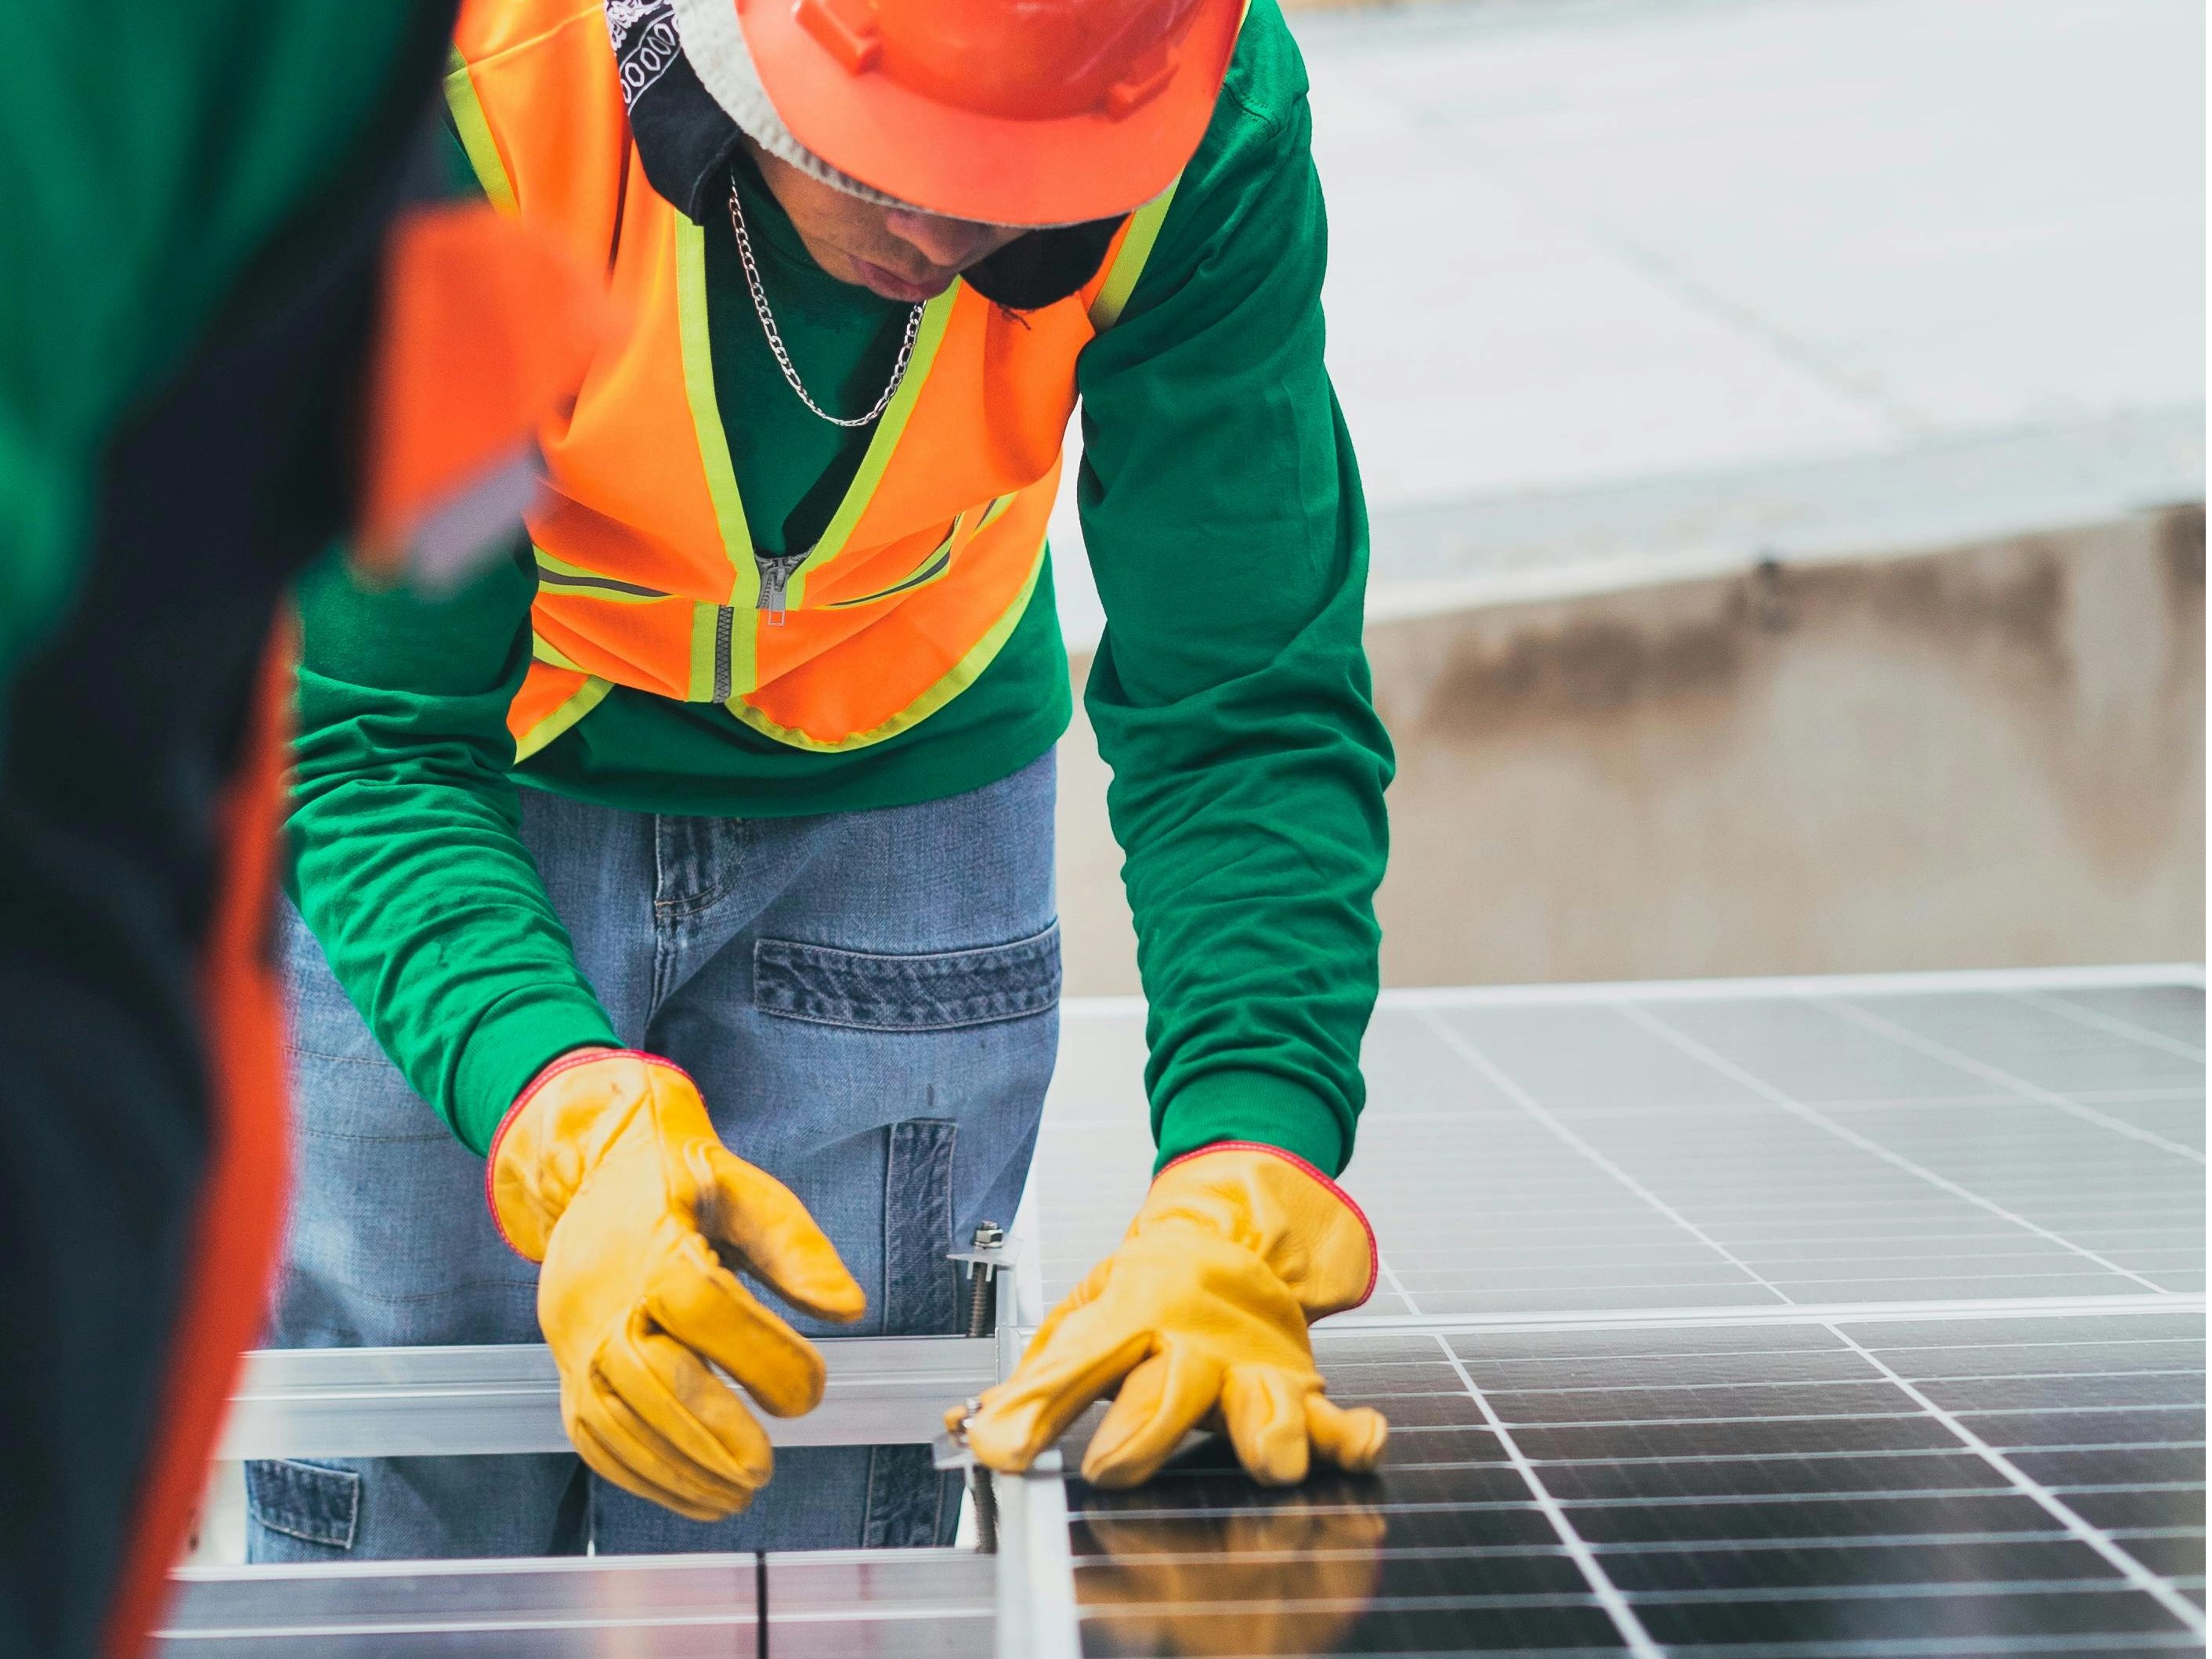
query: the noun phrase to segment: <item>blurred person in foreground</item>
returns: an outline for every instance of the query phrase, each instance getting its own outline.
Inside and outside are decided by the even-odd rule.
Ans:
[[[317,1346],[549,1342],[575,1456],[258,1462],[247,1470],[251,1552],[257,1560],[921,1545],[950,1541],[957,1493],[920,1447],[811,1447],[775,1455],[754,1412],[801,1413],[822,1396],[817,1335],[957,1329],[951,1249],[1017,1205],[1056,1048],[1060,969],[1052,877],[1053,746],[1072,714],[1045,539],[1070,414],[1084,404],[1079,506],[1108,624],[1089,685],[1148,991],[1156,1180],[1133,1224],[969,1426],[985,1462],[1021,1469],[1094,1399],[1117,1396],[1084,1467],[1095,1481],[1142,1481],[1195,1425],[1219,1425],[1256,1479],[1296,1482],[1316,1458],[1371,1468],[1382,1420],[1325,1398],[1306,1327],[1368,1295],[1376,1267],[1366,1219],[1337,1188],[1362,1100],[1357,1052],[1374,996],[1389,756],[1360,643],[1367,534],[1354,458],[1322,360],[1325,228],[1300,57],[1273,1],[466,0],[447,84],[455,158],[492,204],[601,264],[629,322],[541,436],[550,488],[508,562],[441,605],[325,570],[306,590],[295,832],[300,908],[287,937],[304,1157],[274,1340]]]
[[[141,1650],[200,1490],[240,1354],[264,1316],[280,1237],[285,1156],[279,985],[270,945],[291,650],[283,596],[314,555],[349,533],[379,580],[466,562],[485,514],[501,522],[527,499],[535,416],[579,374],[599,299],[597,276],[483,210],[457,212],[417,188],[450,5],[81,6],[15,28],[0,77],[0,1654],[69,1656]]]

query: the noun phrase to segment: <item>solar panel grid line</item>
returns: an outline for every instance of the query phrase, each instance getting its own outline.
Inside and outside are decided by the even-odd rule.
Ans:
[[[2091,1524],[2053,1492],[2018,1467],[2006,1453],[1991,1445],[1957,1415],[1941,1405],[1838,1324],[1826,1327],[1929,1414],[1957,1434],[1960,1440],[2063,1526],[2200,1638],[2209,1634],[2205,1613],[2164,1578],[2138,1562],[2104,1530]]]
[[[1547,1129],[1653,1209],[1705,1245],[1729,1265],[1788,1304],[1795,1300],[1630,1174],[1548,1110],[1530,1093],[1471,1041],[1431,1011],[1425,1012],[1425,1022],[1451,1050],[1506,1093]]]
[[[2098,1578],[2073,1577],[2037,1580],[2008,1579],[1953,1579],[1925,1583],[1893,1581],[1859,1584],[1778,1585],[1762,1587],[1756,1595],[1761,1602],[1883,1597],[1922,1598],[1998,1594],[2126,1593],[2126,1587]],[[1735,1604],[1744,1595],[1738,1589],[1669,1589],[1665,1595],[1668,1602]]]
[[[1796,1462],[1904,1460],[1954,1455],[1953,1451],[1928,1448],[1905,1447],[1899,1448],[1856,1448],[1832,1450],[1791,1450],[1787,1455]],[[1763,1451],[1741,1453],[1702,1453],[1694,1457],[1662,1455],[1640,1456],[1612,1455],[1602,1460],[1607,1467],[1658,1466],[1687,1462],[1702,1465],[1770,1462],[1777,1454]],[[2099,1445],[2099,1452],[2135,1450],[2166,1452],[2201,1448],[2203,1442],[2146,1442]],[[1810,1419],[1825,1422],[1917,1421],[1918,1413],[1899,1413],[1889,1419],[1862,1416]],[[1999,1448],[2007,1452],[2031,1453],[2080,1449],[2063,1446],[2009,1445]],[[1532,1460],[1540,1464],[1585,1462],[1589,1460],[1541,1458]],[[1577,1425],[1583,1427],[1620,1427],[1619,1423]],[[1397,1467],[1426,1467],[1414,1463]],[[1766,1419],[1796,1422],[1802,1419]]]
[[[1391,1292],[1404,1303],[1408,1311],[1407,1317],[1419,1317],[1420,1310],[1414,1299],[1404,1286],[1389,1260],[1378,1248],[1376,1254],[1377,1276]]]
[[[1663,1653],[1568,1516],[1564,1507],[1553,1498],[1483,1391],[1480,1389],[1447,1340],[1438,1335],[1436,1342],[1525,1484],[1539,1510],[1550,1524],[1635,1659],[1664,1659]]]
[[[2022,988],[2013,992],[2015,998],[2039,1009],[2180,1057],[2202,1063],[2207,1059],[2204,1048],[2057,995],[2036,989]]]
[[[2039,1320],[2060,1316],[2187,1315],[2204,1312],[2203,1298],[2195,1297],[2126,1298],[2123,1306],[2106,1305],[2122,1298],[2074,1299],[2051,1305],[1998,1304],[1881,1305],[1800,1307],[1787,1317],[1709,1322],[1714,1323],[1819,1327],[1831,1322],[1859,1322],[1877,1317],[1893,1322],[1934,1323],[1972,1322],[1978,1319]],[[1938,1352],[1951,1354],[2010,1352],[2022,1346],[2059,1350],[2081,1348],[2108,1352],[2132,1347],[2154,1347],[2188,1353],[2193,1346],[2185,1340],[2160,1337],[2057,1339],[2030,1344],[1950,1340],[1915,1345],[1885,1343],[1885,1352]],[[1771,1346],[1704,1351],[1709,1358],[1730,1358],[1753,1354],[1828,1352],[1822,1348]],[[1661,1316],[1629,1322],[1628,1329],[1642,1323],[1662,1331],[1696,1328],[1702,1322]],[[1573,1326],[1496,1324],[1495,1331],[1598,1328],[1598,1322],[1579,1320]],[[1547,1363],[1539,1358],[1491,1356],[1486,1363],[1495,1365]],[[1616,1360],[1656,1357],[1664,1351],[1656,1350],[1647,1356],[1627,1352],[1607,1356]]]
[[[1843,1124],[1769,1083],[1638,1004],[1626,1002],[1613,1005],[1618,1012],[1692,1055],[1758,1091],[1782,1109],[1923,1181],[2067,1249],[2104,1268],[2159,1293],[2165,1286],[1942,1176]]]
[[[1820,995],[1948,994],[1984,992],[2009,994],[2027,988],[2053,991],[2204,989],[2206,968],[2202,962],[1990,969],[1910,970],[1632,981],[1598,981],[1387,988],[1381,994],[1377,1009],[1558,1006],[1612,1003],[1630,997],[1646,1001],[1678,1002],[1797,1000]],[[1082,999],[1089,1018],[1107,1019],[1145,1013],[1143,999],[1133,997]]]
[[[2051,1538],[2051,1533],[2016,1530],[1889,1533],[1882,1535],[1881,1544],[1900,1547],[2031,1542]],[[1784,1539],[1742,1536],[1697,1540],[1698,1547],[1750,1553],[1789,1551],[1846,1550],[1864,1547],[1865,1540],[1858,1537],[1795,1537]],[[1601,1555],[1623,1555],[1680,1553],[1686,1546],[1679,1540],[1593,1543],[1592,1549]],[[2185,1535],[2200,1539],[2203,1534],[2201,1529]],[[2180,1529],[2166,1529],[2178,1536]]]
[[[1905,1047],[2004,1086],[2021,1097],[2033,1100],[2114,1133],[2123,1134],[2202,1165],[2207,1163],[2206,1154],[2118,1118],[2066,1095],[2022,1079],[1938,1041],[1913,1031],[1857,1005],[1834,999],[1809,999],[1809,1005],[1881,1035]]]
[[[2034,1373],[2031,1376],[2008,1372],[2007,1380],[2015,1382],[2033,1380],[2087,1380],[2114,1376],[2203,1376],[2201,1372],[2173,1370],[2117,1372],[2104,1371]],[[1623,1392],[1619,1384],[1569,1384],[1549,1388],[1521,1389],[1515,1392],[1531,1395],[1612,1395]],[[1777,1378],[1762,1382],[1758,1386],[1771,1389],[1821,1388],[1832,1386],[1838,1379],[1832,1377]],[[1730,1389],[1745,1386],[1734,1381],[1707,1382],[1681,1382],[1662,1385],[1668,1392]],[[1916,1379],[1923,1382],[1981,1380],[1976,1373],[1958,1377],[1932,1376]],[[2104,1409],[2083,1405],[2076,1409]],[[2202,1400],[2181,1403],[2202,1405]]]
[[[1330,1334],[1400,1329],[1453,1333],[1786,1325],[1875,1316],[1893,1319],[1976,1320],[2019,1316],[2046,1317],[2062,1314],[2117,1316],[2145,1311],[2199,1312],[2208,1305],[2203,1292],[2160,1291],[2148,1293],[2010,1298],[1936,1298],[1913,1302],[1723,1305],[1576,1310],[1553,1314],[1536,1312],[1334,1316],[1319,1328]]]

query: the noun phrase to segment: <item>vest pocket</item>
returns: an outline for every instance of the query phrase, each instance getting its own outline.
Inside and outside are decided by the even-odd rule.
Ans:
[[[826,602],[824,609],[844,608],[872,604],[934,583],[947,575],[971,538],[994,525],[1017,497],[1014,492],[995,497],[979,514],[971,508],[957,515],[951,530],[912,572],[889,586],[864,595]]]
[[[925,1031],[984,1024],[1047,1012],[1058,1003],[1062,979],[1057,922],[1033,936],[1007,944],[961,951],[912,954],[872,953],[776,939],[760,939],[754,947],[754,1006],[764,1014],[809,1023],[877,1031]]]
[[[361,1477],[353,1470],[295,1460],[249,1461],[245,1467],[247,1510],[252,1519],[269,1529],[316,1544],[343,1551],[351,1550],[357,1526]]]

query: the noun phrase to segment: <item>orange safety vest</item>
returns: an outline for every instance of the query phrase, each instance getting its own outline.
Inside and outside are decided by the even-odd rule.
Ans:
[[[845,499],[811,550],[775,560],[756,555],[733,472],[712,373],[705,288],[705,233],[650,188],[630,138],[601,0],[466,0],[461,8],[447,94],[465,147],[492,202],[605,265],[625,323],[593,361],[573,407],[544,422],[540,438],[550,489],[527,519],[538,564],[532,665],[507,716],[520,761],[577,724],[618,684],[687,702],[719,702],[753,729],[803,750],[843,750],[878,742],[921,721],[975,682],[1016,627],[1039,579],[1080,349],[1117,317],[1150,251],[1173,190],[1130,216],[1092,281],[1075,296],[1016,319],[958,282],[926,307],[905,380],[881,418]]]

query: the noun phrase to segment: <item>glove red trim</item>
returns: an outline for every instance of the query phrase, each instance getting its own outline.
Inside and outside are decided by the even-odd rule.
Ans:
[[[626,1057],[666,1067],[691,1080],[683,1067],[665,1057],[635,1049],[586,1047],[568,1051],[547,1064],[526,1084],[501,1119],[486,1151],[483,1187],[485,1205],[501,1243],[520,1255],[500,1219],[493,1194],[493,1177],[501,1142],[507,1131],[541,1087],[568,1069],[607,1059]]]
[[[1293,1152],[1268,1144],[1243,1140],[1224,1140],[1211,1143],[1171,1159],[1158,1174],[1215,1152],[1234,1150],[1265,1153],[1289,1163],[1318,1182],[1346,1206],[1358,1219],[1366,1237],[1370,1253],[1370,1273],[1365,1287],[1352,1308],[1361,1306],[1372,1296],[1380,1275],[1379,1248],[1373,1228],[1361,1206],[1326,1173]]]

